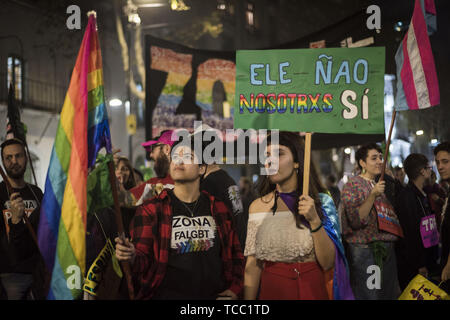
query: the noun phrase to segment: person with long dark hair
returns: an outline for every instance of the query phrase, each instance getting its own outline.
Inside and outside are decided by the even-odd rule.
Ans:
[[[119,182],[121,183],[125,190],[130,190],[130,189],[135,187],[136,185],[135,179],[133,174],[134,170],[129,161],[126,157],[119,157],[116,164],[116,171],[115,169],[116,176]]]
[[[256,299],[259,291],[259,299],[275,300],[279,299],[286,300],[293,299],[308,300],[353,299],[348,279],[345,258],[338,227],[336,209],[333,201],[320,182],[313,163],[311,163],[309,194],[303,195],[304,139],[294,132],[280,132],[278,144],[272,144],[272,136],[267,139],[267,154],[271,160],[278,150],[278,172],[269,176],[263,176],[259,186],[260,197],[250,205],[249,212],[248,230],[244,254],[247,258],[244,281],[244,299]],[[266,167],[271,165],[267,162]]]
[[[374,181],[382,172],[383,157],[381,149],[377,144],[373,143],[359,148],[355,154],[356,161],[361,171],[359,175],[350,178],[343,188],[341,194],[341,205],[340,210],[343,238],[347,245],[346,249],[350,268],[350,279],[355,298],[359,300],[376,300],[380,299],[387,300],[397,299],[400,293],[398,281],[394,244],[401,232],[397,232],[400,225],[392,205],[385,193],[386,181]],[[378,218],[382,214],[386,214],[390,225],[398,227],[395,234],[386,230],[380,222],[386,221]]]

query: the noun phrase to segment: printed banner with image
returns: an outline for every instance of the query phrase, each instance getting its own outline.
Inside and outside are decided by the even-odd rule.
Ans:
[[[166,41],[146,35],[146,113],[145,118],[147,139],[157,136],[162,130],[179,128],[194,129],[194,120],[200,120],[212,127],[220,130],[233,129],[233,115],[235,88],[235,52],[211,51],[194,49],[171,42]]]

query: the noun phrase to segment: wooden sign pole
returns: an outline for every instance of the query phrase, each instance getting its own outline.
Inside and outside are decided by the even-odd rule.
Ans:
[[[389,132],[384,155],[383,165],[381,175],[379,181],[385,180],[384,179],[384,177],[388,159],[389,151],[389,149],[391,141],[392,132],[396,117],[396,110],[394,109],[391,121]]]
[[[114,164],[112,160],[108,162],[109,175],[112,192],[113,196],[116,222],[119,237],[125,242],[125,235],[123,222],[118,197],[118,192],[116,182],[116,177],[114,173]],[[128,261],[120,262],[124,272],[128,287],[130,300],[134,300],[134,289],[132,281],[131,270],[131,266]]]
[[[311,137],[312,133],[308,132],[305,137],[304,164],[303,188],[303,195],[308,195],[309,193],[309,186],[310,168],[311,148]]]

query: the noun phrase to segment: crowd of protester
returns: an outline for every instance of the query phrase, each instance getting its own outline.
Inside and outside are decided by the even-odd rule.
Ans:
[[[429,159],[423,154],[412,153],[404,160],[402,168],[387,169],[382,179],[383,163],[382,149],[375,143],[360,146],[355,155],[358,172],[340,188],[336,187],[336,176],[321,177],[311,162],[308,194],[303,195],[304,139],[296,133],[280,132],[278,144],[273,144],[269,135],[267,142],[267,154],[278,152],[278,171],[272,175],[261,175],[255,185],[249,177],[242,177],[237,183],[219,164],[191,161],[200,158],[193,146],[172,141],[172,131],[168,130],[143,145],[153,162],[155,176],[146,182],[126,157],[115,154],[114,161],[125,236],[118,236],[113,206],[98,210],[89,215],[87,223],[86,270],[95,270],[96,282],[86,275],[83,299],[128,299],[131,290],[136,299],[170,300],[187,299],[277,299],[324,300],[333,299],[396,300],[417,274],[422,275],[450,293],[450,210],[448,205],[450,174],[450,142],[443,142],[434,149],[434,159]],[[38,187],[25,182],[23,177],[27,164],[24,145],[20,140],[14,139],[1,145],[2,161],[12,189],[8,188],[4,180],[0,185],[0,193],[3,216],[0,226],[0,294],[2,299],[36,299],[45,297],[36,287],[36,267],[39,263],[39,250],[28,233],[24,218],[37,230],[42,192]],[[131,267],[131,287],[117,269],[117,262],[128,262]],[[107,246],[111,258],[101,269],[91,268]],[[374,265],[380,272],[379,285],[368,285],[371,269]],[[432,166],[433,160],[439,173],[439,182]],[[204,133],[196,130],[192,135]]]

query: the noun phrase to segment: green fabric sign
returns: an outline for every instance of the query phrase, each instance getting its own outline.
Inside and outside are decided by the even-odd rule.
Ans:
[[[246,50],[236,51],[236,100],[234,112],[234,128],[249,129],[276,129],[300,132],[376,134],[384,133],[384,91],[385,47],[369,47],[367,48],[338,48],[271,50]]]

